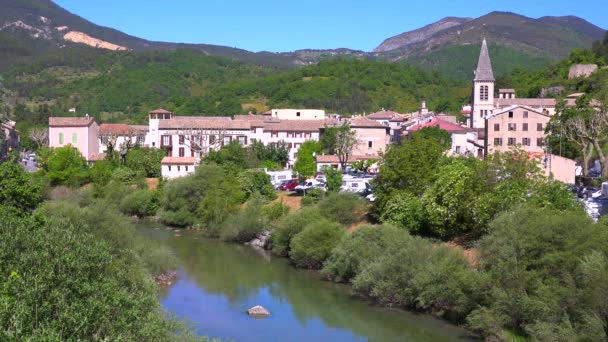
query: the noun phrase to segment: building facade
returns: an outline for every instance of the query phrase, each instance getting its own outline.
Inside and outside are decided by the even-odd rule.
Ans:
[[[49,117],[49,147],[53,148],[57,148],[70,145],[78,149],[85,160],[90,161],[98,160],[99,148],[99,127],[93,117],[86,116],[84,117]]]
[[[486,137],[487,139],[486,144],[488,153],[497,152],[504,152],[517,146],[528,152],[532,152],[541,153],[545,152],[544,148],[545,130],[550,120],[550,114],[539,112],[531,108],[519,105],[515,105],[495,112],[486,117],[487,126]]]

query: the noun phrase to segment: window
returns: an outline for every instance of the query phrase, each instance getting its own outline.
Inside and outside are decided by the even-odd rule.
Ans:
[[[251,143],[253,144],[257,142],[257,139],[255,138],[251,138]]]
[[[511,146],[516,144],[516,139],[514,138],[508,138],[508,145]]]
[[[456,154],[457,153],[461,153],[461,146],[456,146],[455,149]]]
[[[223,139],[223,145],[227,145],[230,144],[230,143],[232,139],[232,137],[230,136],[225,136]]]
[[[163,135],[162,137],[161,144],[163,146],[170,146],[171,144],[171,136],[167,135]]]
[[[59,143],[62,144],[64,143],[64,135],[63,133],[59,133]]]
[[[72,144],[77,144],[77,133],[72,133]]]
[[[509,123],[508,126],[508,131],[516,131],[516,124],[514,123]]]
[[[152,147],[155,147],[155,142],[152,142]]]
[[[497,146],[501,146],[502,144],[502,138],[494,138],[494,145]]]
[[[190,151],[191,151],[191,157],[195,157],[195,152],[192,148]]]
[[[171,171],[172,168],[171,165],[168,165],[168,171]]]
[[[513,118],[514,114],[513,111],[509,111],[508,113],[508,117],[511,118]]]
[[[300,112],[296,112],[296,116],[299,117],[301,116],[301,113]]]
[[[178,164],[177,169],[178,172],[182,170],[180,170],[180,164],[179,166]]]
[[[544,131],[542,123],[537,123],[537,131]]]
[[[287,146],[290,150],[291,149],[293,148],[293,144],[292,143],[288,143]]]
[[[311,138],[311,133],[309,132],[305,132],[304,135],[305,138]]]
[[[245,136],[238,136],[237,138],[240,144],[245,145],[247,144],[247,137]]]
[[[182,145],[185,143],[185,136],[183,135],[179,135],[179,144]]]
[[[218,138],[214,135],[210,135],[209,138],[209,144],[212,145],[216,143],[217,139]]]
[[[542,147],[544,144],[543,138],[537,138],[537,143],[536,143],[538,147]]]
[[[485,85],[482,85],[480,88],[480,100],[488,100],[489,98],[489,86]]]
[[[278,132],[271,132],[271,137],[278,137]]]
[[[185,155],[185,149],[182,147],[180,147],[179,150],[179,157],[184,157]]]
[[[188,171],[188,167],[186,164],[185,169],[186,173]]]
[[[495,125],[494,123],[494,131],[500,131],[500,124],[496,123]]]
[[[299,149],[302,144],[300,143],[295,143],[294,146],[294,148]]]
[[[528,111],[524,111],[523,114],[523,118],[528,118]]]
[[[528,123],[523,123],[522,126],[522,130],[524,131],[528,131]]]
[[[373,144],[373,142],[372,141],[368,141],[368,148],[372,148]]]
[[[522,145],[525,146],[530,146],[530,138],[523,138],[522,141]]]

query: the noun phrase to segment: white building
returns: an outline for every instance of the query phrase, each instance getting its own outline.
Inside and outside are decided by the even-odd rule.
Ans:
[[[161,163],[161,173],[163,178],[171,179],[186,176],[190,174],[194,173],[197,163],[196,158],[192,157],[164,157]]]

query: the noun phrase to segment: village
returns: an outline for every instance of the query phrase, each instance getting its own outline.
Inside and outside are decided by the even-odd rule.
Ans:
[[[457,122],[457,116],[444,113],[434,113],[428,109],[424,100],[418,111],[410,113],[398,113],[387,109],[361,116],[344,116],[315,109],[273,109],[260,115],[235,115],[231,117],[184,116],[163,109],[150,110],[148,125],[135,125],[98,123],[93,116],[67,117],[49,117],[48,146],[54,148],[70,145],[78,149],[83,157],[91,163],[104,158],[107,149],[122,150],[137,146],[164,149],[167,155],[162,161],[162,177],[174,178],[193,173],[203,156],[211,150],[216,150],[235,140],[245,147],[257,141],[265,145],[282,141],[289,147],[289,161],[284,167],[291,170],[297,158],[298,148],[307,140],[318,141],[326,128],[347,125],[356,133],[357,142],[348,155],[348,163],[364,160],[379,160],[388,146],[406,140],[411,133],[426,127],[437,127],[451,134],[451,148],[445,152],[449,155],[473,156],[480,158],[497,151],[506,151],[517,146],[536,159],[546,175],[566,184],[575,184],[576,161],[552,153],[544,143],[547,126],[552,116],[556,114],[557,100],[550,98],[518,98],[515,89],[494,89],[495,80],[485,39],[482,45],[473,81],[472,104],[463,106],[461,114],[465,122]],[[327,165],[337,169],[340,163],[336,155],[315,155],[319,172]],[[568,106],[573,106],[577,97],[584,94],[578,93],[566,96]],[[377,163],[369,169],[377,171]]]

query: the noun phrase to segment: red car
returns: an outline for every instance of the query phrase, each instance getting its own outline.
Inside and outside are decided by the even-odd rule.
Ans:
[[[299,184],[298,181],[298,179],[291,179],[285,184],[280,187],[280,190],[287,191],[294,191],[295,187]]]

